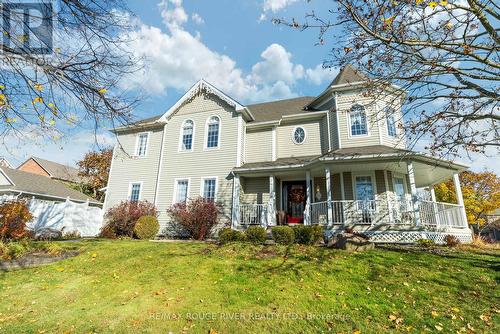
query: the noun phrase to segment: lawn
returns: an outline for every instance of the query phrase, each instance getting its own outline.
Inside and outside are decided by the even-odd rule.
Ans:
[[[499,254],[484,254],[449,251],[445,254],[416,251],[376,250],[364,253],[350,253],[322,248],[295,246],[288,250],[282,247],[235,244],[221,247],[203,243],[157,243],[137,241],[91,241],[78,243],[82,253],[76,257],[41,267],[10,272],[0,272],[0,333],[65,333],[145,332],[158,333],[207,333],[212,329],[219,333],[343,333],[438,332],[447,333],[464,332],[487,333],[500,332],[500,293],[498,287],[500,260]]]

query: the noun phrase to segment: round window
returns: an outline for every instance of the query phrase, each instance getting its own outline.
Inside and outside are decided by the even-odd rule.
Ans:
[[[301,127],[296,127],[293,132],[292,134],[293,142],[296,144],[301,144],[305,141],[306,135],[305,129]]]

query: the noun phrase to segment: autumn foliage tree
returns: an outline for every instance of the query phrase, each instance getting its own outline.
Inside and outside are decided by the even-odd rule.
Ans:
[[[84,181],[81,190],[85,193],[97,200],[102,201],[104,200],[104,193],[99,190],[107,186],[113,150],[110,146],[102,149],[86,153],[83,159],[77,163],[79,170],[79,176],[81,176]]]
[[[489,171],[480,172],[478,173],[468,171],[460,174],[460,179],[462,191],[467,217],[469,224],[474,224],[479,227],[484,225],[486,221],[486,215],[494,211],[495,209],[500,208],[500,177],[494,173]],[[435,186],[436,197],[438,201],[456,203],[456,197],[452,180],[439,184]]]
[[[333,0],[330,11],[307,13],[304,19],[274,18],[275,23],[284,24],[299,30],[317,29],[319,34],[318,45],[331,45],[331,58],[324,63],[325,67],[341,67],[350,63],[367,75],[366,90],[370,95],[390,101],[397,106],[399,100],[404,99],[405,128],[413,144],[423,137],[428,140],[427,149],[434,153],[458,155],[461,151],[498,154],[500,147],[500,45],[499,28],[500,12],[498,2],[491,0]],[[387,87],[399,88],[388,93]]]

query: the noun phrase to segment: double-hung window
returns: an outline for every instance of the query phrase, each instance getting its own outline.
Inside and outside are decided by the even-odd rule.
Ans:
[[[130,187],[130,189],[129,200],[132,202],[136,202],[140,200],[141,187],[141,183],[132,183]]]
[[[137,139],[136,156],[141,157],[142,157],[146,156],[148,140],[148,133],[142,133],[140,134],[139,134]]]
[[[176,193],[175,202],[178,203],[184,203],[186,202],[188,198],[189,180],[187,179],[183,179],[181,180],[177,180],[176,183]]]
[[[396,137],[397,135],[396,123],[395,114],[394,110],[391,108],[386,108],[385,111],[386,118],[387,130],[388,135],[392,137]]]
[[[189,120],[186,120],[183,125],[182,127],[181,146],[181,150],[186,151],[192,150],[193,140],[194,129],[194,125],[193,121]]]
[[[351,136],[368,135],[368,130],[367,121],[365,109],[362,105],[355,105],[351,108],[349,117],[350,117]]]
[[[215,201],[216,197],[216,185],[217,181],[216,178],[206,178],[208,179],[203,179],[203,198],[208,201]]]
[[[206,148],[215,148],[219,147],[220,127],[220,121],[219,117],[215,116],[213,116],[208,120],[207,129]]]

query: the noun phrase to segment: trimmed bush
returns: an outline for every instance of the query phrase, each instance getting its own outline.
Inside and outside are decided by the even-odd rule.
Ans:
[[[245,235],[243,232],[231,229],[232,228],[225,228],[221,230],[220,229],[218,236],[219,236],[219,240],[221,244],[224,244],[232,242],[244,241],[245,239]]]
[[[295,236],[295,242],[300,244],[309,245],[314,245],[321,241],[323,237],[324,232],[322,227],[318,225],[310,226],[299,225],[293,228]]]
[[[207,238],[218,221],[218,216],[221,210],[219,206],[212,201],[208,201],[201,197],[197,197],[197,198],[190,200],[186,203],[179,203],[175,204],[168,209],[167,212],[172,220],[174,225],[178,226],[182,232],[187,232],[192,239],[199,240],[203,240]]]
[[[246,239],[246,240],[252,243],[257,244],[262,244],[266,241],[267,237],[267,235],[266,231],[263,227],[257,226],[249,226],[245,233]]]
[[[294,243],[295,239],[295,235],[294,231],[291,227],[287,226],[280,226],[272,228],[272,236],[274,240],[277,244],[289,245]]]
[[[134,227],[134,234],[136,238],[141,239],[152,239],[158,234],[160,226],[158,221],[156,217],[152,216],[141,216],[138,220]]]
[[[157,217],[158,213],[156,208],[153,204],[146,201],[140,201],[136,202],[128,201],[124,201],[116,206],[108,210],[105,216],[106,223],[101,230],[100,237],[109,238],[114,238],[126,236],[127,237],[134,237],[134,227],[139,218],[143,216],[150,216]]]
[[[427,239],[419,239],[418,241],[417,239],[417,244],[421,246],[422,247],[429,248],[435,245],[435,242],[431,240]]]
[[[33,219],[33,218],[26,203],[21,200],[15,200],[13,201],[7,201],[0,205],[0,240],[4,241],[11,240],[18,240],[28,236],[27,223]]]
[[[455,236],[451,235],[446,235],[444,239],[445,243],[447,247],[455,247],[459,245],[460,243],[459,239]]]

